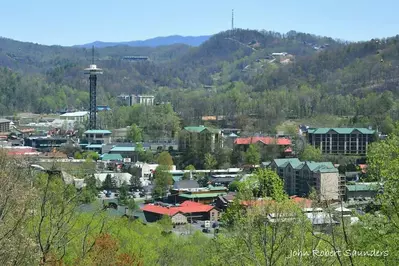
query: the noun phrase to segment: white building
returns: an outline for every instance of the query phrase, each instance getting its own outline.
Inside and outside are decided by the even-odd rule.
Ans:
[[[140,162],[136,162],[133,166],[141,169],[141,178],[146,179],[148,180],[152,175],[155,170],[159,165],[157,164],[151,164]]]
[[[151,95],[131,95],[130,100],[130,105],[136,104],[149,105],[154,105],[155,96]]]
[[[77,111],[79,112],[75,112],[65,113],[59,116],[61,120],[74,121],[80,123],[82,123],[88,119],[89,113],[90,112],[84,111]]]

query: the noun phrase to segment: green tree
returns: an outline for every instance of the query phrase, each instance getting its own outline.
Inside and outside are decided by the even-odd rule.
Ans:
[[[225,169],[230,167],[231,165],[231,163],[232,149],[226,148],[222,148],[218,146],[215,150],[214,156],[217,158],[218,163],[217,167],[220,169]]]
[[[157,160],[159,165],[163,165],[168,167],[170,170],[172,165],[173,167],[173,159],[171,155],[166,151],[162,151],[158,156]]]
[[[191,171],[196,170],[194,166],[191,164],[187,166],[184,168],[184,170],[189,171]],[[186,180],[190,178],[190,173],[186,172],[185,174],[184,172],[183,179],[184,180]]]
[[[130,127],[130,128],[128,132],[128,138],[133,142],[138,143],[136,142],[141,142],[143,141],[142,134],[142,129],[137,126],[137,125],[133,123]]]
[[[204,157],[204,165],[205,169],[209,170],[214,169],[215,169],[218,163],[215,157],[210,153],[206,153]]]
[[[164,232],[170,232],[172,230],[173,226],[172,221],[170,217],[166,215],[163,215],[161,219],[158,222],[158,223],[161,227]]]
[[[98,191],[96,185],[96,180],[94,176],[95,175],[88,175],[85,179],[86,186],[82,189],[81,198],[83,203],[90,203],[94,201],[98,193]]]
[[[136,167],[130,167],[128,171],[132,176],[131,177],[129,181],[132,188],[136,189],[140,189],[142,188],[142,184],[140,180],[141,175],[141,171],[140,168]]]
[[[173,179],[172,180],[172,175],[168,172],[169,170],[168,166],[163,165],[159,165],[156,169],[155,171],[154,178],[154,184],[152,194],[153,194],[153,198],[160,198],[165,197],[168,191],[169,187],[172,183]]]
[[[122,205],[127,205],[128,199],[128,193],[129,189],[128,185],[126,181],[123,181],[120,188],[119,189],[119,193],[118,202]]]
[[[49,175],[45,174],[40,174],[35,180],[34,185],[38,194],[35,201],[36,207],[32,210],[37,210],[38,213],[33,218],[31,226],[35,241],[36,241],[42,264],[53,263],[64,257],[65,253],[66,243],[70,243],[75,240],[77,245],[83,245],[82,253],[84,254],[87,247],[94,243],[90,239],[89,231],[95,234],[101,233],[102,227],[92,220],[98,219],[96,213],[92,214],[89,220],[84,219],[84,215],[77,209],[81,206],[80,195],[73,185],[68,185],[56,174]]]
[[[79,152],[78,151],[74,153],[74,158],[77,159],[83,159],[83,155]]]
[[[245,153],[245,162],[250,165],[258,165],[260,161],[260,154],[259,150],[257,146],[253,144],[250,144],[247,151]]]
[[[82,154],[84,155],[82,155],[84,159],[87,159],[97,161],[99,158],[99,154],[97,152],[89,151],[84,153]]]
[[[320,149],[316,148],[311,145],[306,145],[304,149],[300,155],[299,156],[300,160],[305,161],[313,161],[318,162],[322,160],[322,153]]]
[[[207,187],[209,184],[209,177],[208,175],[204,175],[199,177],[197,182],[199,183],[200,187]]]
[[[395,127],[394,123],[392,119],[389,115],[387,116],[386,116],[384,120],[383,120],[381,124],[381,128],[380,129],[383,134],[388,134],[388,135],[394,132],[395,128]]]
[[[139,207],[137,203],[135,202],[134,198],[129,199],[127,200],[127,204],[126,204],[131,214],[131,216],[134,216],[134,212],[139,209]]]
[[[229,191],[235,192],[238,191],[240,183],[238,180],[235,180],[231,182],[228,187]]]
[[[144,149],[142,144],[141,143],[137,143],[139,144],[136,144],[136,151],[138,154],[138,159],[139,161],[149,163],[147,162],[152,162],[154,157],[153,153],[149,150],[146,150]]]
[[[115,180],[112,178],[111,174],[107,174],[105,179],[104,180],[102,184],[103,189],[106,190],[110,190],[115,188],[116,187]]]
[[[274,170],[258,168],[254,173],[243,182],[241,182],[238,189],[244,198],[264,198],[269,197],[275,200],[280,201],[286,199],[287,197],[284,190],[284,185],[282,180]]]

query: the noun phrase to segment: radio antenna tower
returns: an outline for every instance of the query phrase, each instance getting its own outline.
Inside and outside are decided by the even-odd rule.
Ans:
[[[97,111],[96,100],[96,91],[97,75],[102,74],[102,69],[98,68],[97,67],[94,63],[94,45],[92,48],[92,57],[91,64],[88,68],[84,69],[84,74],[89,75],[90,89],[90,107],[89,114],[89,129],[96,129],[96,115]]]
[[[231,30],[234,31],[234,9],[232,9],[232,19],[231,26]]]

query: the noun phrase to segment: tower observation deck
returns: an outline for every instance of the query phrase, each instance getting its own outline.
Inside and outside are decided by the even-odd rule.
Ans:
[[[102,74],[103,74],[102,69],[98,68],[95,64],[91,64],[88,68],[84,69],[84,74],[89,75],[90,89],[90,100],[89,121],[89,129],[96,129],[97,124],[96,123],[96,115],[97,111],[96,98],[96,91],[97,75]]]

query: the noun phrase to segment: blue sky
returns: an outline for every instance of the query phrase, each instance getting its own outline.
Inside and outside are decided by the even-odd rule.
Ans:
[[[284,32],[293,30],[305,32],[353,41],[393,36],[399,33],[399,21],[396,17],[399,9],[399,0],[285,0],[133,0],[5,0],[1,2],[0,13],[0,36],[43,44],[51,44],[70,45],[88,43],[96,40],[107,41],[121,41],[140,40],[159,36],[178,35],[203,35],[212,34],[231,28],[231,9],[235,9],[235,25],[239,28],[262,29]]]

